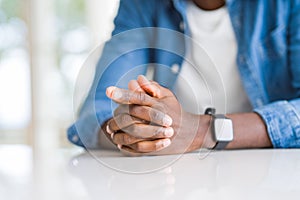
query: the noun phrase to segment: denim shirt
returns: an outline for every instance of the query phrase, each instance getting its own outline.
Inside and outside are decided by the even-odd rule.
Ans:
[[[265,122],[269,136],[274,148],[295,148],[300,147],[300,21],[300,0],[227,0],[226,2],[238,45],[237,64],[244,87],[255,112],[259,114]],[[150,62],[155,69],[154,80],[172,90],[184,59],[185,50],[189,44],[189,29],[186,14],[186,0],[121,0],[117,16],[114,21],[115,27],[112,38],[106,43],[101,57],[97,65],[93,84],[76,121],[68,130],[68,137],[70,141],[77,145],[87,148],[95,148],[99,147],[98,131],[102,124],[111,117],[116,106],[105,96],[105,91],[108,86],[116,85],[126,89],[128,81],[135,78],[140,74],[146,74]]]

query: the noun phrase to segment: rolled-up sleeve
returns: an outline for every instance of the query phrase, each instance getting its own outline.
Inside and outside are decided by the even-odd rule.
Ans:
[[[275,102],[254,110],[257,113],[263,118],[267,127],[268,133],[274,148],[300,148],[300,99],[290,101],[281,101]]]

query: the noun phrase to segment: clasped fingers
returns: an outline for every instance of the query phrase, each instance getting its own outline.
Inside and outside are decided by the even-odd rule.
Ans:
[[[117,116],[121,114],[127,114],[135,117],[140,119],[148,121],[150,123],[155,124],[161,126],[167,127],[171,126],[173,121],[171,117],[163,112],[159,110],[152,107],[135,105],[121,105],[115,110],[114,115]]]
[[[171,145],[171,140],[169,139],[160,139],[156,140],[148,141],[143,141],[139,142],[129,145],[119,145],[117,146],[121,149],[120,150],[126,153],[133,154],[137,155],[143,153],[149,153],[156,152],[162,150],[166,148]]]

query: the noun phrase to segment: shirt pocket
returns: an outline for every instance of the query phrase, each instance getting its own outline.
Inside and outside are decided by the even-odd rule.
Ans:
[[[266,35],[263,39],[261,39],[258,46],[259,46],[259,53],[261,57],[265,60],[272,59],[272,61],[284,58],[287,54],[287,43],[286,30],[285,26],[279,26],[274,29],[273,29],[268,33]]]

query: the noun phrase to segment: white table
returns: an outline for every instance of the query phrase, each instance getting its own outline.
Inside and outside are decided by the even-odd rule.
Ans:
[[[103,199],[107,200],[112,199],[144,199],[196,199],[244,199],[300,199],[300,150],[249,150],[231,151],[191,153],[181,156],[135,157],[124,157],[119,152],[103,151],[87,152],[77,149],[58,149],[43,154],[33,153],[29,147],[15,145],[17,146],[0,146],[0,199],[12,200],[17,199],[49,199],[53,200],[62,199]]]

